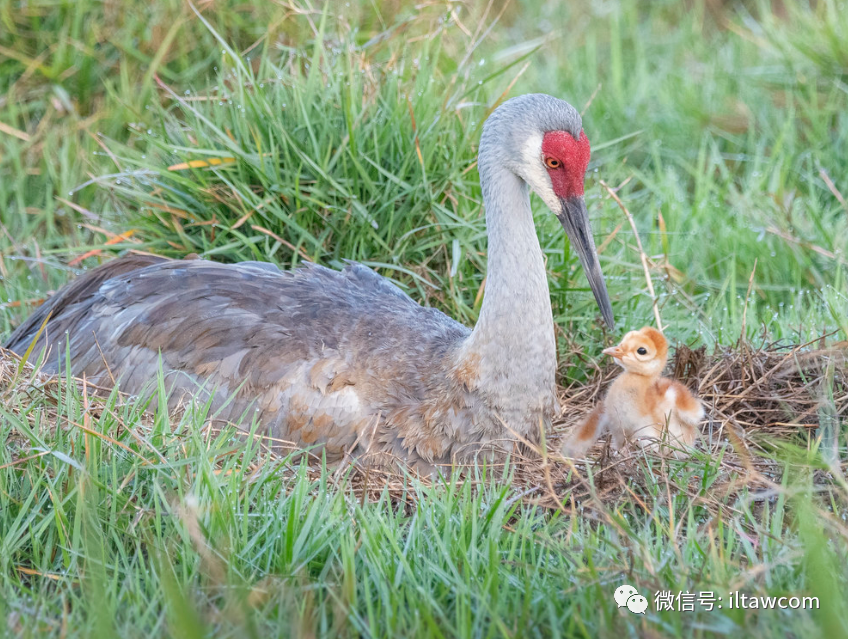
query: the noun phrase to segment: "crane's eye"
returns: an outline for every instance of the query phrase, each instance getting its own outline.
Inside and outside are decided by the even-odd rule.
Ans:
[[[550,157],[546,157],[544,161],[546,166],[550,169],[556,169],[560,167],[562,163],[558,159]]]
[[[637,353],[640,355],[646,355],[647,353],[647,352],[646,348],[642,347],[640,347],[637,349]]]

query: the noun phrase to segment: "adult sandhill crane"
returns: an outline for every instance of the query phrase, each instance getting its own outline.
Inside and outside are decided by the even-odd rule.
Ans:
[[[489,239],[487,288],[478,321],[473,331],[435,309],[422,307],[389,281],[362,265],[351,263],[341,272],[311,264],[286,273],[264,263],[219,264],[204,260],[178,260],[132,254],[98,267],[60,290],[13,333],[5,346],[19,353],[25,352],[50,312],[50,318],[36,347],[53,346],[44,371],[56,372],[68,346],[72,373],[107,387],[117,379],[122,390],[134,394],[147,393],[162,361],[173,406],[188,394],[212,401],[218,418],[249,427],[255,416],[266,434],[304,447],[321,446],[330,461],[348,455],[381,463],[400,458],[423,472],[433,472],[435,466],[465,460],[496,443],[509,450],[518,437],[537,441],[541,425],[549,422],[555,407],[556,346],[546,270],[531,211],[528,188],[535,191],[560,220],[574,245],[607,325],[613,326],[612,310],[593,241],[583,195],[583,185],[591,148],[578,113],[570,104],[545,94],[530,94],[506,101],[484,123],[478,160]]]

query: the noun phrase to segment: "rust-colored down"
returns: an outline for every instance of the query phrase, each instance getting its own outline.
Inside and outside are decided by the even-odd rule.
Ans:
[[[127,255],[82,275],[45,303],[8,338],[5,346],[21,354],[27,349],[50,312],[50,318],[36,348],[50,347],[44,371],[61,371],[67,346],[72,372],[105,387],[117,380],[122,391],[152,396],[161,359],[171,406],[192,395],[204,402],[213,396],[212,415],[249,429],[256,420],[265,434],[306,447],[317,446],[331,462],[348,455],[371,462],[405,461],[421,472],[433,472],[437,465],[471,461],[494,444],[508,451],[516,436],[536,440],[540,421],[548,423],[555,410],[556,351],[547,276],[529,202],[528,188],[533,189],[562,221],[581,260],[605,319],[612,325],[611,308],[595,250],[581,189],[590,147],[579,114],[566,102],[536,93],[515,98],[502,104],[485,123],[478,160],[489,237],[487,286],[478,322],[473,331],[434,309],[422,307],[392,283],[361,264],[351,263],[341,272],[310,264],[286,273],[264,263],[219,264],[201,259],[174,260],[147,255]],[[582,151],[578,158],[570,150],[578,140]]]
[[[617,450],[630,441],[644,447],[654,447],[662,441],[669,443],[675,455],[681,455],[686,447],[692,446],[697,436],[699,423],[704,417],[704,406],[680,383],[660,376],[667,361],[668,345],[664,336],[655,328],[646,327],[627,333],[619,345],[605,350],[625,371],[614,380],[601,404],[592,411],[583,423],[576,427],[564,443],[562,454],[570,457],[581,456],[605,432],[612,434],[612,444]]]

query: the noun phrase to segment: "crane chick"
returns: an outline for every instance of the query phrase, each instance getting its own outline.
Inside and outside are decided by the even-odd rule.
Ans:
[[[649,327],[626,333],[619,345],[602,351],[611,356],[625,371],[614,380],[603,401],[565,442],[562,452],[565,457],[582,456],[600,436],[607,432],[611,433],[613,449],[620,449],[630,441],[642,447],[655,447],[661,441],[673,447],[673,453],[679,457],[681,448],[693,446],[698,432],[697,428],[705,413],[702,403],[681,383],[660,376],[667,362],[668,342],[659,330]]]

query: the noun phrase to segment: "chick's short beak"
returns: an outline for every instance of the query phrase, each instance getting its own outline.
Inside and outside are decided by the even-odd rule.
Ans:
[[[603,350],[602,353],[610,356],[616,358],[621,359],[624,355],[624,351],[620,347],[616,346],[615,347],[611,347]]]
[[[605,322],[610,329],[614,329],[614,319],[611,304],[603,274],[601,270],[584,199],[581,195],[560,199],[561,210],[557,215],[579,257],[590,286]]]

